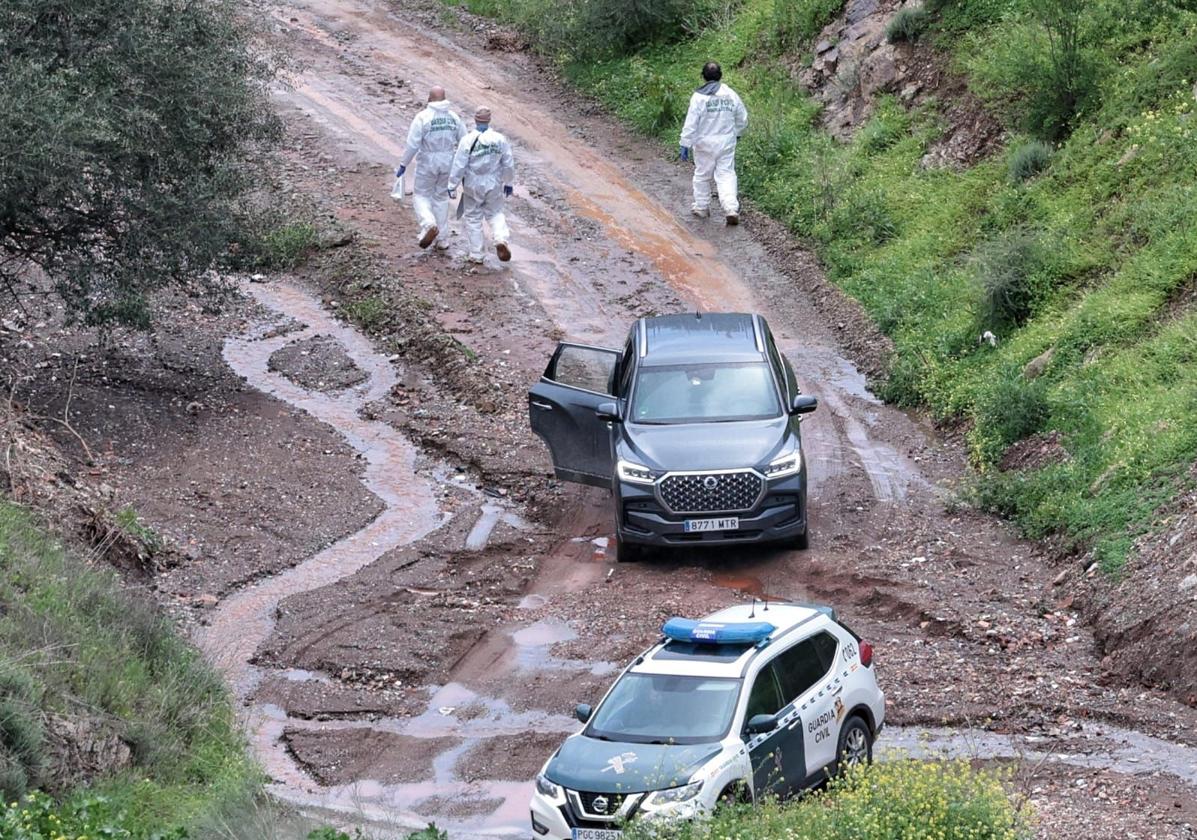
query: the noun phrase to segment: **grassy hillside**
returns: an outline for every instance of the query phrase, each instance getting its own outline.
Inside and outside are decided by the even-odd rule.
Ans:
[[[1150,527],[1157,505],[1176,494],[1197,452],[1197,93],[1197,13],[1163,0],[927,0],[925,12],[904,19],[896,37],[918,37],[939,47],[1012,134],[1006,149],[966,170],[924,168],[920,161],[945,128],[934,104],[908,109],[892,98],[881,98],[870,121],[846,144],[818,129],[819,105],[800,90],[788,68],[811,62],[810,41],[844,4],[835,0],[759,0],[657,7],[651,18],[673,15],[672,26],[634,27],[639,2],[578,0],[563,6],[538,0],[466,0],[470,8],[506,19],[532,32],[539,47],[560,58],[567,77],[639,129],[673,146],[702,62],[717,59],[750,108],[751,124],[737,154],[743,191],[817,249],[832,280],[861,301],[898,349],[883,395],[901,404],[924,406],[942,421],[966,421],[980,504],[1014,518],[1032,537],[1055,534],[1079,549],[1093,549],[1107,571],[1120,570],[1135,536]],[[1020,471],[995,468],[1010,444],[1037,435],[1063,443],[1062,456]],[[628,7],[614,39],[604,33],[615,24],[601,12],[613,5]],[[977,340],[986,330],[996,335],[996,346]],[[572,37],[581,26],[598,37]],[[1035,358],[1039,376],[1023,372]]]
[[[61,549],[21,508],[0,499],[0,792],[0,837],[22,840],[65,837],[164,838],[217,835],[211,827],[230,813],[249,805],[260,786],[260,775],[249,758],[226,691],[220,679],[151,604],[126,593],[110,569],[93,566]]]

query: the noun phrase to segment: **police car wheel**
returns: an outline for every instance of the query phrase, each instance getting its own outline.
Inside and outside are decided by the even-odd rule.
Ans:
[[[836,767],[836,774],[849,767],[872,763],[872,735],[867,724],[862,718],[854,716],[847,720],[840,734],[837,752],[838,759]]]

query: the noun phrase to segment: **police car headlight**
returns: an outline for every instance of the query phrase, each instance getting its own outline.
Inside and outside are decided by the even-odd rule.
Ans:
[[[617,466],[617,471],[618,475],[621,480],[633,483],[652,484],[655,480],[652,470],[636,463],[623,460],[619,460]]]
[[[794,450],[771,461],[764,469],[765,476],[770,479],[785,477],[799,472],[802,465],[801,449],[795,448]]]
[[[535,780],[535,785],[538,792],[543,795],[551,799],[556,800],[561,798],[561,791],[560,787],[546,778],[543,774],[538,774]]]
[[[650,807],[661,806],[685,802],[692,800],[702,791],[703,781],[696,781],[682,786],[653,792],[646,805]]]

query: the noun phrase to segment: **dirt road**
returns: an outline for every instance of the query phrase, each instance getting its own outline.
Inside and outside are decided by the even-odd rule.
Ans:
[[[688,218],[687,173],[559,88],[527,56],[485,49],[489,37],[445,13],[367,0],[311,0],[269,7],[288,49],[305,67],[278,99],[290,125],[289,180],[358,238],[343,257],[326,259],[304,277],[248,287],[263,311],[224,344],[224,359],[248,385],[329,427],[366,463],[362,480],[383,511],[364,526],[346,514],[333,525],[340,537],[288,570],[266,569],[220,600],[200,638],[246,702],[253,740],[280,797],[307,808],[399,827],[435,820],[460,835],[523,834],[531,778],[566,731],[574,702],[593,702],[618,667],[653,638],[664,617],[699,613],[755,595],[830,602],[875,646],[895,728],[884,740],[916,752],[950,752],[1018,764],[1023,791],[1040,806],[1042,837],[1190,837],[1197,817],[1197,712],[1106,672],[1090,635],[1053,587],[1058,571],[999,522],[952,505],[951,485],[964,471],[960,452],[918,420],[874,399],[857,364],[872,365],[883,343],[804,255],[753,214],[740,229]],[[811,479],[812,549],[681,552],[618,568],[608,554],[610,515],[604,493],[553,484],[546,455],[527,430],[522,399],[558,338],[617,346],[632,319],[645,314],[691,308],[764,312],[819,410],[804,428]],[[419,252],[408,207],[395,208],[386,197],[406,126],[432,83],[444,84],[463,113],[484,102],[515,145],[520,178],[511,207],[515,261],[467,268],[460,243],[446,257]],[[334,317],[394,305],[409,314],[372,326],[370,339]],[[419,329],[452,336],[436,354],[425,351]],[[301,515],[327,523],[329,512],[313,506]]]

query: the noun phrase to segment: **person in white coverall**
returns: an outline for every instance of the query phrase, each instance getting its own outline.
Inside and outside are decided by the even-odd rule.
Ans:
[[[418,242],[420,248],[427,248],[435,242],[438,250],[448,250],[448,205],[447,188],[449,174],[458,143],[466,133],[466,127],[460,116],[452,110],[443,88],[437,86],[430,90],[427,107],[420,111],[412,121],[408,134],[405,148],[396,175],[401,179],[414,158],[418,157],[413,192],[413,208],[420,226]]]
[[[510,261],[511,253],[508,244],[510,234],[504,213],[505,200],[512,194],[515,171],[511,144],[501,133],[490,129],[491,113],[488,108],[479,107],[474,118],[475,128],[463,137],[458,145],[448,180],[448,195],[454,198],[457,185],[461,184],[462,194],[458,215],[464,217],[469,245],[469,261],[483,263],[483,219],[489,223],[498,257],[503,262]]]
[[[735,167],[736,142],[748,125],[748,112],[739,96],[727,85],[721,82],[721,68],[717,62],[708,62],[701,73],[705,83],[692,95],[680,140],[680,158],[685,161],[693,157],[694,164],[692,213],[700,218],[709,216],[712,178],[717,186],[719,198],[728,225],[739,224],[738,182]]]

